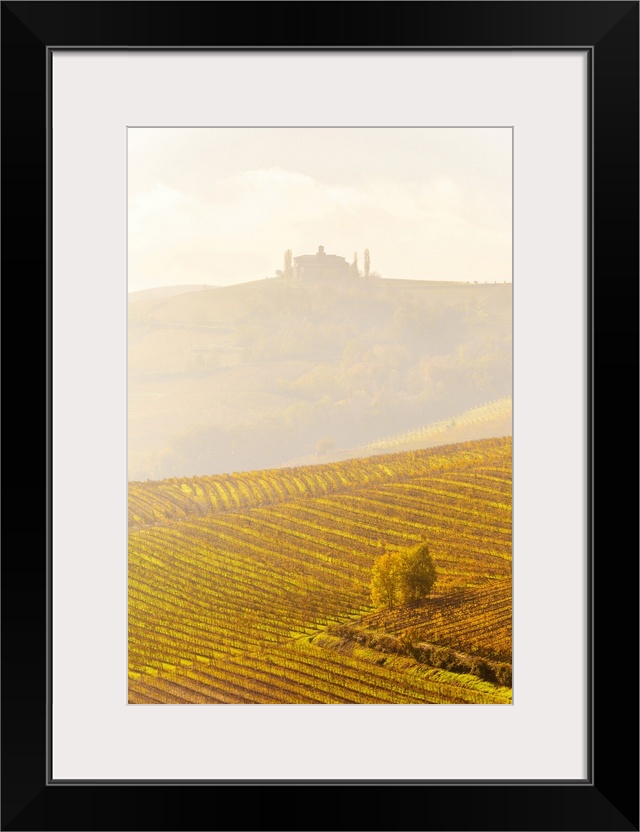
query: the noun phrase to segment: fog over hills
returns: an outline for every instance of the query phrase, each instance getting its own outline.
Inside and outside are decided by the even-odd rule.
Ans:
[[[205,290],[212,288],[205,284],[201,285],[189,285],[188,284],[175,286],[165,286],[149,289],[145,289],[129,292],[128,297],[129,303],[135,302],[159,300],[179,295],[179,294],[188,293]]]
[[[353,449],[353,455],[363,455],[366,446],[387,437],[418,429],[511,394],[511,283],[448,283],[359,277],[341,281],[297,282],[276,277],[219,288],[183,287],[177,295],[168,288],[129,295],[129,478],[135,480],[211,474],[281,466],[297,458],[317,458]],[[473,436],[483,431],[475,424]]]

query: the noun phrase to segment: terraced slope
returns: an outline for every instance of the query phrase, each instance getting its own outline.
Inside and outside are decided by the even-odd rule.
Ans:
[[[437,566],[441,613],[438,633],[473,633],[467,618],[495,592],[510,590],[511,562],[511,438],[305,468],[130,485],[129,628],[130,702],[222,702],[354,702],[510,702],[510,690],[472,676],[420,666],[405,657],[383,657],[367,649],[330,650],[318,645],[327,625],[353,621],[364,615],[365,626],[408,627],[401,615],[416,616],[416,609],[370,615],[369,585],[372,563],[386,547],[404,547],[427,537]],[[501,636],[501,651],[509,639],[505,631]],[[428,629],[436,619],[417,622]]]
[[[416,606],[378,612],[363,617],[359,624],[364,627],[393,634],[401,634],[411,630],[414,641],[443,645],[472,654],[490,657],[503,661],[511,661],[512,620],[512,589],[510,580],[494,582],[486,587],[459,591],[446,595],[428,599]]]
[[[193,514],[203,516],[223,511],[271,504],[330,493],[335,493],[376,482],[384,483],[390,480],[404,480],[432,471],[444,471],[484,460],[487,454],[492,454],[511,442],[510,438],[456,444],[423,450],[347,460],[335,463],[227,474],[206,477],[176,478],[157,481],[133,482],[129,483],[129,527],[134,528],[163,521],[180,519]]]
[[[512,396],[507,396],[468,410],[452,418],[446,419],[424,427],[368,444],[365,448],[369,453],[409,450],[447,443],[458,442],[482,438],[506,436],[512,434]]]

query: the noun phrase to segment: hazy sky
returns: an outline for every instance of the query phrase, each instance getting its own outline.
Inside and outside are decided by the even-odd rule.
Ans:
[[[351,261],[355,250],[362,266],[364,248],[370,248],[371,268],[386,278],[511,281],[511,129],[505,128],[132,128],[128,129],[129,175],[129,291],[176,284],[230,284],[272,276],[282,265],[284,251],[290,247],[295,255],[315,253],[318,245]]]

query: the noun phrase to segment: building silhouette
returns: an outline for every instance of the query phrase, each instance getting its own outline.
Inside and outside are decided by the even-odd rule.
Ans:
[[[293,264],[290,269],[285,270],[285,277],[294,280],[313,281],[349,278],[350,272],[350,266],[344,257],[325,253],[324,246],[319,246],[317,253],[312,255],[302,255],[293,257]]]

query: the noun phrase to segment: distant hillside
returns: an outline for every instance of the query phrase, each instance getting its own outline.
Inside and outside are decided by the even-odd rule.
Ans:
[[[185,285],[160,287],[129,292],[128,297],[129,303],[151,300],[155,301],[170,298],[182,294],[202,291],[213,287],[202,285]]]
[[[145,297],[129,303],[129,479],[157,479],[180,475],[198,475],[283,466],[290,461],[355,448],[358,453],[371,454],[371,443],[447,419],[511,394],[511,284],[470,284],[375,279],[326,284],[294,284],[276,277],[228,287],[207,288],[168,297]],[[442,442],[482,435],[479,426],[475,433],[441,434]]]
[[[410,450],[417,448],[431,447],[435,444],[446,444],[493,436],[510,436],[512,432],[512,401],[510,396],[469,410],[457,416],[441,421],[429,426],[406,432],[401,435],[380,440],[365,446],[362,451],[387,452],[394,450]],[[476,436],[467,436],[476,430],[482,435]]]
[[[507,703],[511,701],[511,440],[494,439],[448,447],[296,469],[129,484],[129,701],[133,703]],[[436,591],[423,601],[373,612],[370,599],[372,565],[385,550],[402,550],[426,539],[437,569]]]
[[[512,436],[512,401],[510,396],[500,399],[430,425],[350,449],[326,451],[288,462],[289,466],[314,464],[320,461],[331,462],[353,458],[392,453],[398,451],[416,450],[486,438]]]

